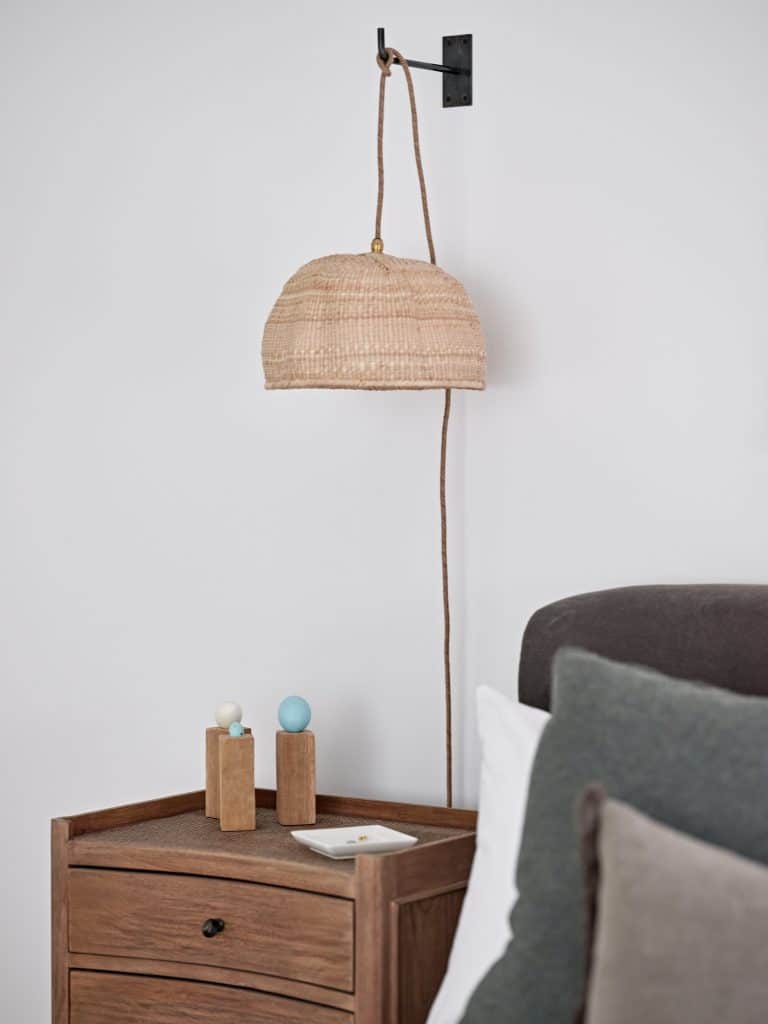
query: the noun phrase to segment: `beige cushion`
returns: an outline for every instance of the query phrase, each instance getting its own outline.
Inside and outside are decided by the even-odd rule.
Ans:
[[[592,927],[590,976],[587,983],[586,1024],[764,1024],[768,1019],[768,871],[767,867],[658,823],[625,804],[605,798],[598,786],[589,788],[582,803],[582,843],[589,899],[588,918]],[[765,814],[760,794],[755,793],[755,815]]]

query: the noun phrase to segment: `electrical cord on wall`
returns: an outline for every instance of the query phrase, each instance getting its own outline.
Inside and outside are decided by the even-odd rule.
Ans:
[[[384,252],[381,232],[384,192],[383,136],[386,81],[391,74],[391,66],[396,59],[405,74],[410,106],[413,146],[419,181],[426,237],[431,265],[436,263],[435,252],[428,206],[426,186],[421,156],[416,102],[412,76],[407,60],[395,48],[386,48],[386,61],[377,53],[376,59],[381,71],[379,90],[377,144],[378,188],[374,237],[371,248],[374,253]],[[446,466],[448,429],[451,406],[451,389],[446,389],[441,433],[440,478],[439,500],[440,504],[443,620],[444,627],[443,642],[445,737],[446,807],[453,807],[452,691],[450,645],[450,610],[448,576],[446,485]]]

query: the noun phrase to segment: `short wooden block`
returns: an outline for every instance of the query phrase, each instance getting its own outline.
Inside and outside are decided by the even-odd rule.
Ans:
[[[314,733],[308,730],[295,733],[280,730],[276,734],[276,753],[277,785],[276,810],[278,822],[282,825],[308,825],[316,823],[316,766]]]
[[[215,726],[206,729],[206,774],[205,797],[205,815],[214,818],[219,818],[220,799],[219,794],[219,738],[228,735],[228,730]],[[244,729],[246,735],[252,733],[250,728]]]
[[[249,733],[239,737],[223,736],[219,738],[219,818],[221,831],[234,831],[253,830],[256,826],[255,786],[254,771],[254,737]]]
[[[226,730],[217,726],[206,728],[206,781],[205,816],[219,818],[219,738],[228,734]]]

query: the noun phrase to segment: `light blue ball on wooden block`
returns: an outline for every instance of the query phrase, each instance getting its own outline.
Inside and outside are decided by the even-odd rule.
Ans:
[[[239,737],[243,736],[245,731],[243,726],[241,722],[232,722],[229,726],[228,731],[230,736],[235,737]]]
[[[280,726],[287,732],[297,733],[306,729],[311,719],[311,709],[309,704],[304,698],[297,696],[289,696],[280,703],[278,710],[278,718]]]

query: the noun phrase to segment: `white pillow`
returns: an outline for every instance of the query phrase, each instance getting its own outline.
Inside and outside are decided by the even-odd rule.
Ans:
[[[478,728],[481,744],[482,758],[476,852],[446,974],[430,1012],[427,1024],[456,1024],[461,1020],[469,998],[480,981],[503,952],[511,936],[509,914],[518,894],[514,883],[532,765],[542,731],[550,716],[547,712],[520,703],[486,686],[480,686],[476,692]]]

